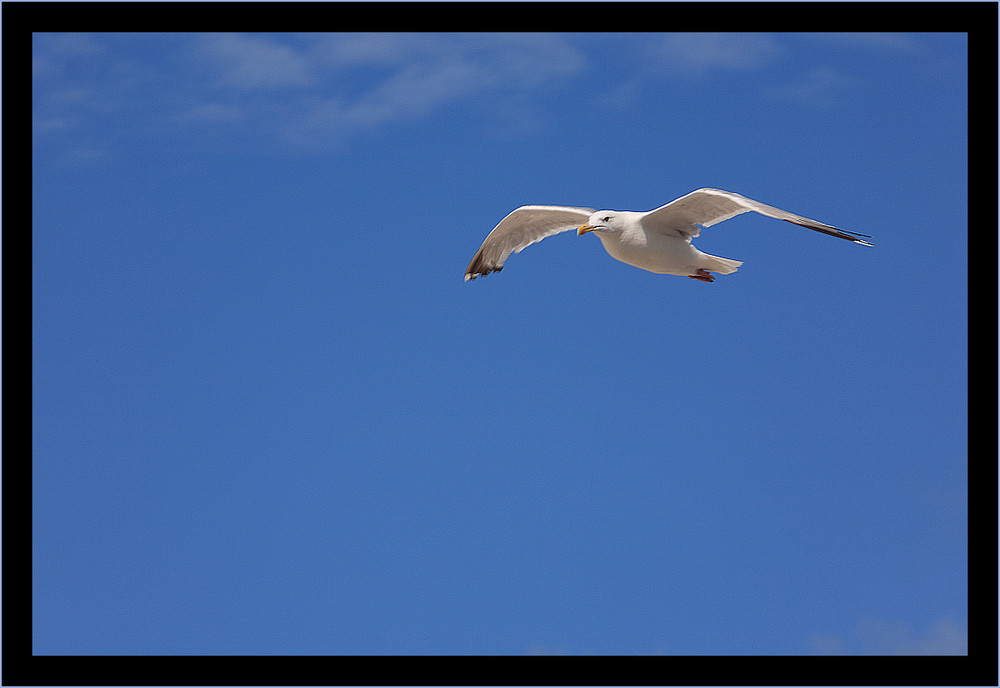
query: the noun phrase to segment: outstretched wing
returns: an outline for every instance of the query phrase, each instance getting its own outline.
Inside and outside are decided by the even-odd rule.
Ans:
[[[690,193],[644,215],[641,220],[644,227],[690,239],[699,235],[700,227],[708,227],[740,214],[752,211],[856,243],[869,246],[873,245],[859,237],[870,238],[870,236],[847,231],[758,202],[735,193],[715,189],[703,188]]]
[[[557,206],[528,205],[516,209],[506,216],[488,235],[470,263],[465,274],[465,281],[496,271],[501,270],[505,261],[512,252],[519,252],[528,246],[546,237],[576,228],[587,220],[594,211],[594,209]]]

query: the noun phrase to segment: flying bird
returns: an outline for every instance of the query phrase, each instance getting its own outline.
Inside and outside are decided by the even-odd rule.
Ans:
[[[587,208],[541,205],[522,206],[509,213],[488,235],[470,263],[465,274],[465,281],[500,270],[511,253],[516,253],[548,236],[575,229],[578,236],[594,232],[612,257],[630,265],[656,273],[677,275],[708,282],[716,281],[712,273],[729,274],[735,272],[743,262],[704,253],[692,245],[691,240],[699,235],[701,230],[740,214],[752,211],[869,247],[873,245],[863,239],[871,236],[847,231],[761,203],[732,192],[703,187],[656,209],[646,212],[599,210]]]

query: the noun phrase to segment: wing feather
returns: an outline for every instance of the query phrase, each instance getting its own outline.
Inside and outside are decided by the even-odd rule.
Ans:
[[[708,227],[743,213],[752,211],[830,235],[864,245],[873,245],[859,237],[871,238],[870,236],[847,231],[755,201],[735,193],[704,187],[643,215],[642,222],[645,227],[666,233],[681,236],[689,240],[698,236],[701,227]]]
[[[488,235],[470,263],[465,274],[465,281],[502,269],[504,263],[511,253],[519,252],[528,246],[552,235],[573,229],[584,223],[594,211],[588,208],[556,206],[529,205],[517,208],[505,217]]]

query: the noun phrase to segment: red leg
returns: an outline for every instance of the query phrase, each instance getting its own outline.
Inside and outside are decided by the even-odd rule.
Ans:
[[[688,275],[689,278],[695,279],[707,282],[714,282],[715,278],[707,271],[703,269],[698,269],[694,275]]]

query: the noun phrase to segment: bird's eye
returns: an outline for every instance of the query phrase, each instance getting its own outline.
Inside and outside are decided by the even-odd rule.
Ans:
[[[611,219],[610,216],[607,216],[602,219],[603,222],[607,222]]]

